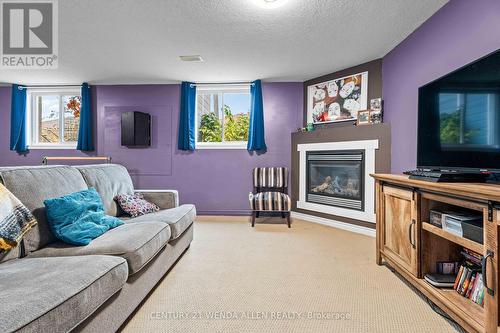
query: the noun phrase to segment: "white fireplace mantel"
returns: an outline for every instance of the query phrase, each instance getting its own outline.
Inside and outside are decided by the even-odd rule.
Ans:
[[[375,201],[375,186],[374,179],[369,175],[375,172],[375,150],[379,149],[379,144],[378,140],[360,140],[358,141],[330,142],[304,144],[300,144],[296,147],[299,154],[299,199],[297,202],[297,208],[307,210],[313,211],[375,223],[375,211],[374,207]],[[362,211],[308,202],[306,200],[306,169],[307,167],[306,152],[315,151],[330,151],[352,150],[365,150],[364,185],[364,210]]]

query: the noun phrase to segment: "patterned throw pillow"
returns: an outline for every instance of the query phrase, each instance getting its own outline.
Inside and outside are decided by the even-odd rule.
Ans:
[[[136,217],[150,213],[154,212],[159,211],[159,207],[156,205],[145,200],[141,193],[134,194],[121,194],[116,196],[115,199],[123,210],[132,217]]]

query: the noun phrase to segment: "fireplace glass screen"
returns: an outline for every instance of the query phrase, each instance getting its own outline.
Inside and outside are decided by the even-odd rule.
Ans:
[[[363,200],[364,196],[364,150],[357,151],[329,151],[311,152],[307,153],[307,201],[315,203],[341,207],[350,209],[363,210],[364,206]]]

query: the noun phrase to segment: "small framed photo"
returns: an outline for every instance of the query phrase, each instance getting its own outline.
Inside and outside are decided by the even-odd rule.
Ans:
[[[369,119],[370,117],[370,123],[375,124],[377,124],[382,123],[383,119],[382,118],[382,111],[380,110],[372,110],[371,109]]]
[[[356,125],[365,125],[370,124],[370,114],[371,110],[362,110],[357,112],[357,120]]]
[[[371,99],[370,102],[370,109],[376,111],[382,111],[382,100],[381,98],[377,98],[375,99]]]

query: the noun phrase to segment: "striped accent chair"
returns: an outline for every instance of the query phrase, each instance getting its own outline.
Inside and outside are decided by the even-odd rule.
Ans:
[[[287,193],[288,185],[288,169],[285,167],[261,167],[253,169],[253,180],[254,192],[249,195],[250,206],[252,210],[252,227],[255,227],[255,219],[259,217],[261,213],[269,213],[280,214],[282,217],[287,219],[287,223],[289,228],[291,227],[290,215],[291,207],[291,200]]]

